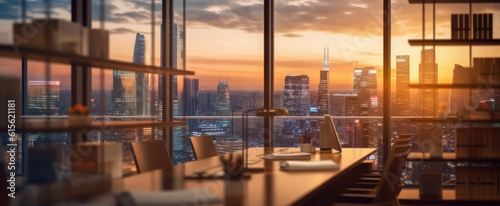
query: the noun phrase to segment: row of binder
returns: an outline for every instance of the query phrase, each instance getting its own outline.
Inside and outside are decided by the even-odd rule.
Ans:
[[[486,14],[473,14],[472,23],[469,14],[452,14],[451,19],[451,38],[455,40],[466,40],[471,39],[482,40],[493,39],[493,16],[490,12]],[[472,26],[472,37],[471,34],[471,24]]]
[[[455,142],[456,146],[455,149],[457,158],[473,158],[496,159],[500,158],[500,128],[457,128],[455,134],[456,138]]]
[[[497,198],[500,194],[499,182],[500,178],[500,169],[493,167],[455,167],[455,177],[456,183],[455,190],[457,199],[486,199]]]

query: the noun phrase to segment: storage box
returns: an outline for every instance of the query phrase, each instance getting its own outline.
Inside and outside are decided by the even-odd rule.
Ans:
[[[14,34],[14,42],[16,42],[16,46],[40,49],[47,49],[47,29],[50,40],[49,50],[57,52],[68,53],[88,56],[88,32],[87,28],[81,26],[80,24],[58,19],[36,19],[29,23],[15,23],[13,28]]]
[[[96,174],[100,172],[104,172],[104,174],[110,174],[114,178],[118,178],[122,177],[123,149],[123,143],[95,142],[87,142],[85,143],[80,143],[72,145],[71,152],[72,168],[73,172],[79,173],[90,174]]]
[[[419,188],[420,190],[420,197],[423,198],[441,198],[442,196],[442,172],[440,171],[421,171]]]
[[[109,31],[105,30],[97,29],[91,29],[89,32],[89,56],[92,57],[105,59],[109,59]]]

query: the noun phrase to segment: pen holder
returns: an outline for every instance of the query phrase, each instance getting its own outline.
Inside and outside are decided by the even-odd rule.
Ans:
[[[302,143],[300,146],[300,151],[303,152],[315,152],[315,150],[312,144],[313,143]]]

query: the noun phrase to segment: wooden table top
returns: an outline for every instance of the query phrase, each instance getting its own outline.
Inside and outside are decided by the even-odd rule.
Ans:
[[[119,186],[114,190],[123,191],[154,191],[178,189],[190,189],[199,188],[204,189],[213,193],[224,199],[226,193],[225,188],[231,188],[228,192],[234,192],[240,190],[243,194],[239,201],[244,205],[290,205],[302,199],[316,190],[321,188],[322,185],[340,178],[356,165],[363,161],[377,150],[376,148],[343,148],[343,152],[340,154],[317,152],[311,155],[311,161],[332,160],[340,165],[340,170],[316,171],[281,171],[279,165],[280,161],[274,160],[262,160],[261,157],[265,150],[261,147],[248,149],[249,160],[257,162],[250,167],[265,167],[263,172],[252,173],[250,178],[243,181],[238,185],[233,183],[228,187],[228,181],[221,179],[184,179],[183,177],[198,171],[203,171],[214,172],[223,170],[218,157],[214,157],[186,163],[174,166],[173,170],[168,172],[157,170],[136,175],[117,180]],[[300,148],[275,148],[274,152],[298,152]]]

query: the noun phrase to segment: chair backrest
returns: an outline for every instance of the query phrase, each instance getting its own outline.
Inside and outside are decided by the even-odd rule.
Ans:
[[[412,148],[408,145],[396,145],[394,146],[393,146],[391,151],[389,155],[389,156],[390,157],[396,154],[404,153],[408,155],[410,152],[410,148]],[[386,162],[384,163],[383,167],[383,171],[387,171],[390,168],[391,164],[390,159],[388,158]]]
[[[409,152],[409,148],[406,152],[394,153],[388,157],[386,165],[389,167],[385,168],[384,169],[382,177],[379,182],[377,187],[376,196],[373,203],[393,203],[396,205],[398,205],[397,197],[400,191],[402,186],[401,184],[401,180],[403,173],[406,168],[407,163],[408,159],[407,159]]]
[[[173,165],[167,150],[165,142],[161,140],[153,140],[149,141],[134,142],[130,144],[131,146],[136,164],[138,173],[150,171],[158,169],[172,169]]]
[[[217,156],[218,154],[216,150],[215,146],[210,135],[203,135],[199,136],[194,136],[190,137],[190,142],[195,158],[198,160],[210,157]]]

